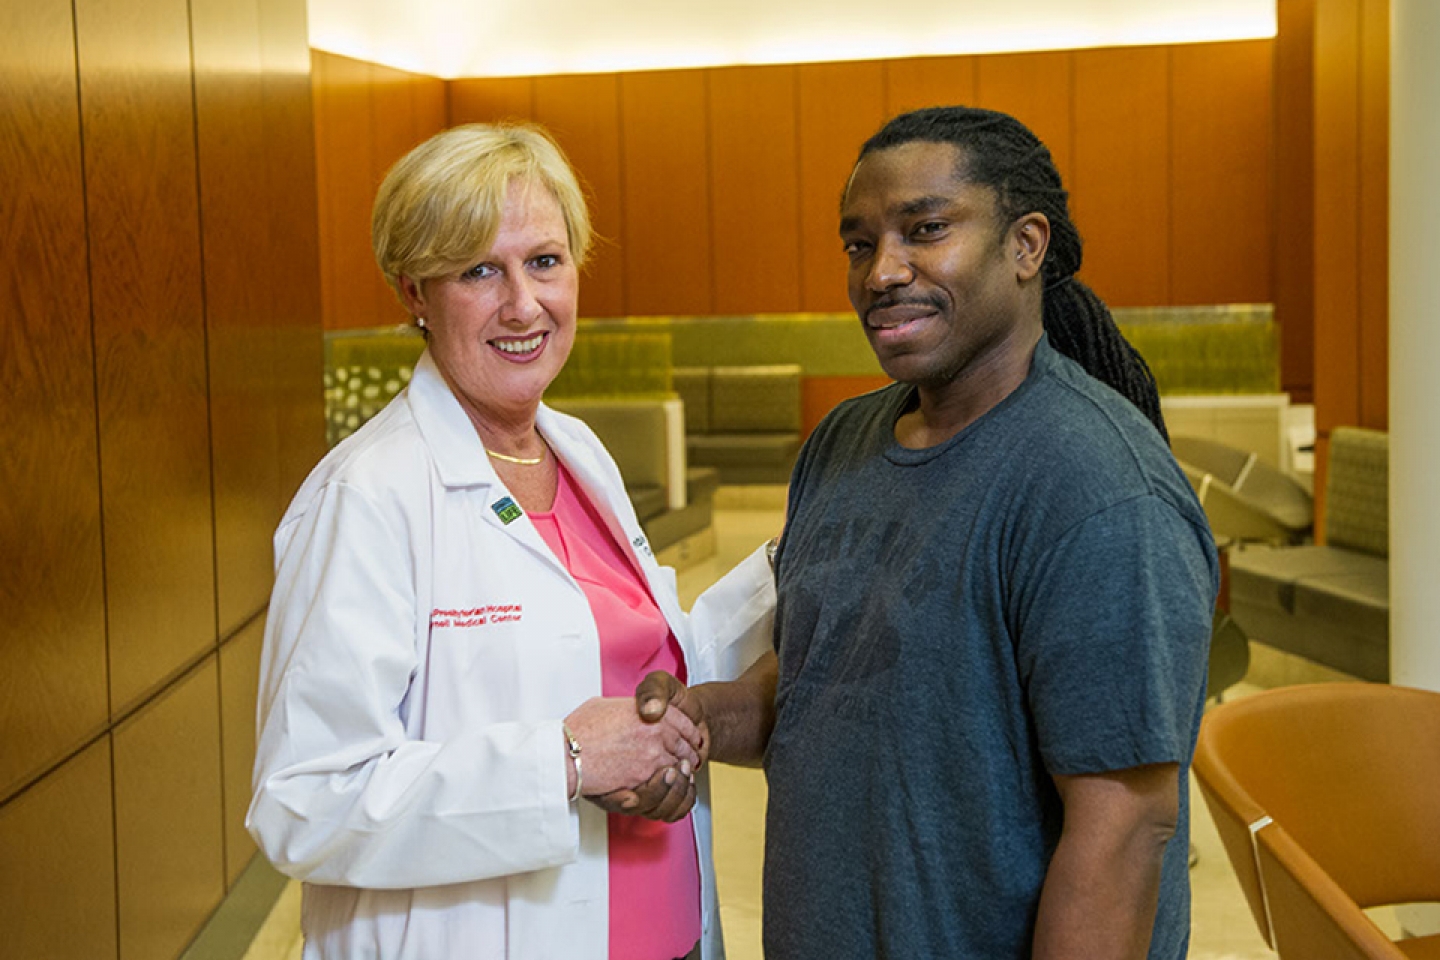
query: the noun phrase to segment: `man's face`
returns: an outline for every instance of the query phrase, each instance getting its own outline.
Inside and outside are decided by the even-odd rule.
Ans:
[[[1024,325],[1033,321],[1038,336],[1039,318],[1032,291],[1022,290],[1022,281],[1034,277],[1038,264],[1025,242],[1024,217],[1013,226],[998,222],[997,197],[993,189],[959,179],[961,151],[951,144],[913,142],[869,153],[855,167],[843,201],[840,233],[849,259],[849,296],[883,369],[895,380],[924,387],[942,387],[987,364],[997,353],[1013,346]]]

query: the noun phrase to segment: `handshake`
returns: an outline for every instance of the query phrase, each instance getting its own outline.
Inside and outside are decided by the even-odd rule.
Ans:
[[[567,783],[572,797],[577,792],[607,811],[673,822],[688,814],[696,799],[695,772],[709,759],[710,739],[702,698],[664,670],[646,675],[632,698],[591,698],[565,718],[565,726],[582,750],[581,763],[568,762]]]

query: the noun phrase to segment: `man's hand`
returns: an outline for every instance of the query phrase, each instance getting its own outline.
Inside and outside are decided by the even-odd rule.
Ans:
[[[774,652],[766,652],[736,681],[703,683],[690,688],[671,675],[661,671],[652,672],[638,685],[633,709],[637,718],[647,724],[663,724],[679,716],[696,731],[698,739],[691,741],[697,752],[696,767],[713,759],[740,765],[759,766],[774,723],[774,699],[778,667]],[[640,786],[615,791],[594,800],[607,810],[674,821],[688,812],[696,796],[688,775],[667,783],[663,775]]]
[[[677,678],[664,671],[653,671],[642,680],[635,693],[636,707],[640,719],[647,723],[656,723],[662,721],[671,707],[677,709],[687,717],[700,734],[699,754],[701,766],[708,758],[710,739],[703,700]]]
[[[682,818],[691,810],[697,797],[693,773],[686,772],[687,764],[658,771],[648,782],[631,789],[624,789],[586,798],[608,812],[639,816],[666,822],[674,822]]]

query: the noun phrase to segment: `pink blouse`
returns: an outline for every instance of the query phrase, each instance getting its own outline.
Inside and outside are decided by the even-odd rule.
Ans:
[[[600,643],[603,697],[630,697],[643,676],[654,670],[667,670],[682,680],[687,679],[679,645],[646,587],[643,577],[609,532],[602,518],[561,464],[555,501],[549,513],[529,513],[538,531],[584,591],[597,623]],[[699,866],[690,815],[673,824],[609,813],[609,956],[614,960],[668,960],[688,954],[701,933]]]

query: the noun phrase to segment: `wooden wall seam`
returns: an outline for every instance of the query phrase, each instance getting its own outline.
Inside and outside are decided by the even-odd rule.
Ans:
[[[74,47],[74,61],[77,139],[79,150],[77,162],[80,182],[80,203],[84,233],[87,239],[91,232],[89,183],[86,175],[87,155],[85,148],[84,106],[79,43],[79,27],[72,0],[71,28]],[[101,424],[98,414],[94,419],[95,447],[95,486],[100,507],[96,521],[100,562],[102,573],[99,586],[102,609],[108,610],[108,579],[102,575],[106,568],[105,549],[105,520]],[[96,412],[100,407],[100,390],[94,290],[94,263],[92,246],[86,241],[84,248],[86,283],[91,295],[88,299],[87,308],[91,364],[92,402]],[[102,618],[106,714],[107,718],[113,716],[114,702],[111,668],[110,632],[108,618]],[[9,799],[0,793],[0,808]],[[111,781],[113,789],[113,755],[111,761]],[[24,786],[15,793],[23,792]]]
[[[176,684],[186,679],[208,657],[229,645],[265,616],[268,610],[268,605],[256,611],[235,630],[216,645],[197,654],[170,674],[163,682],[147,692],[145,696],[123,705],[113,718],[107,719],[101,726],[89,731],[73,746],[44,766],[32,772],[0,793],[0,812],[81,754],[109,736],[116,726],[140,711],[150,702],[165,695]]]
[[[797,68],[792,87],[791,110],[795,119],[791,147],[793,154],[792,170],[795,184],[794,233],[793,237],[796,272],[797,310],[806,310],[807,270],[805,251],[805,241],[803,187],[804,171],[803,166],[802,125],[802,94],[800,76]]]
[[[205,375],[206,415],[209,437],[206,453],[209,470],[210,500],[210,525],[212,532],[218,528],[215,458],[215,416],[212,385],[211,325],[209,321],[209,297],[204,269],[205,257],[205,209],[199,161],[200,151],[200,110],[195,65],[194,17],[192,8],[189,16],[191,68],[190,72],[192,117],[191,132],[193,147],[197,158],[194,187],[196,199],[201,269],[199,279],[201,315],[206,320],[201,324]],[[220,562],[218,537],[212,535],[210,557],[212,582],[218,583]],[[211,611],[214,634],[218,641],[220,633],[220,598],[218,589],[212,593]],[[113,734],[113,722],[106,734]],[[112,771],[112,789],[115,780]]]
[[[707,312],[714,312],[716,299],[716,276],[715,249],[716,243],[715,228],[717,216],[713,181],[714,161],[714,148],[712,130],[712,92],[713,72],[707,69],[703,74],[703,123],[704,153],[708,160],[706,174],[702,180],[709,215],[707,219],[707,251],[710,261],[707,277],[708,283]]]
[[[609,241],[615,245],[618,262],[619,286],[619,301],[617,315],[623,315],[630,298],[630,287],[627,272],[624,268],[624,253],[623,240],[629,228],[629,212],[627,206],[623,201],[624,172],[627,168],[627,151],[626,140],[623,134],[625,127],[625,101],[622,90],[622,79],[616,77],[616,99],[617,121],[620,131],[617,137],[617,152],[619,167],[619,177],[622,192],[618,208],[617,234]]]

